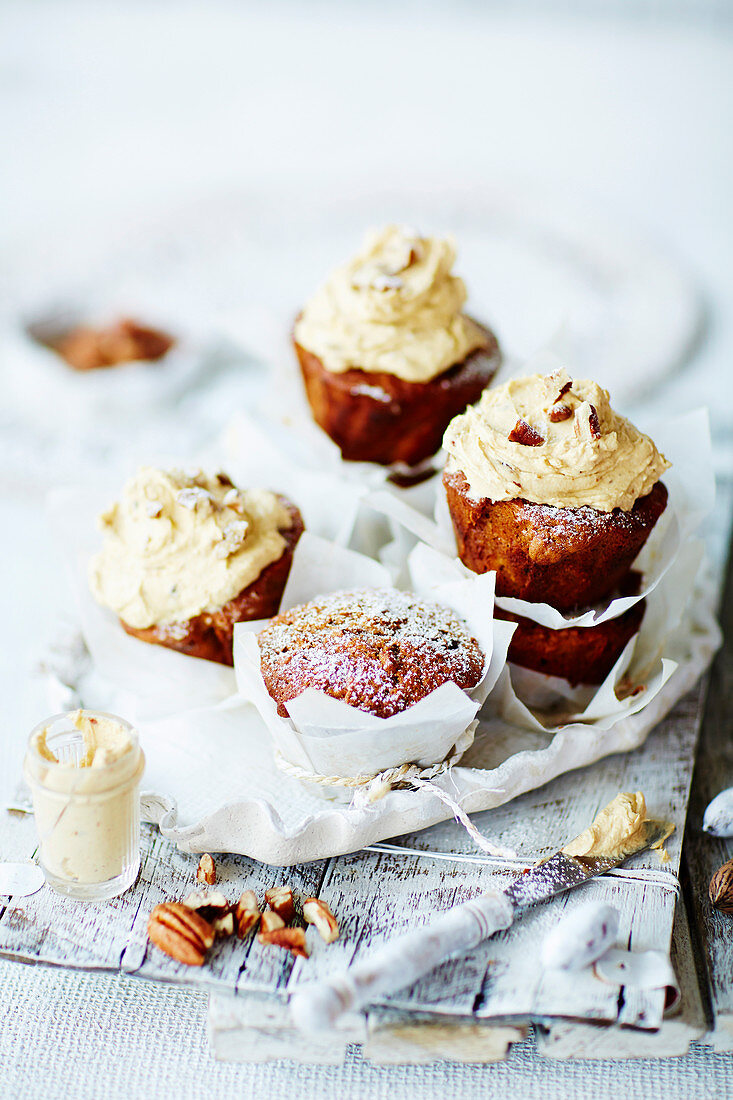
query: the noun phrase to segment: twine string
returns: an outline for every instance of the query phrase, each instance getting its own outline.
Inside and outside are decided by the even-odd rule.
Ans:
[[[410,763],[387,769],[375,774],[349,777],[332,775],[326,776],[308,770],[287,760],[279,750],[275,748],[275,763],[280,770],[294,778],[322,786],[340,787],[353,790],[352,805],[358,809],[366,808],[383,798],[392,789],[424,789],[437,797],[450,808],[455,818],[481,850],[490,855],[502,858],[513,858],[516,854],[513,850],[491,841],[478,830],[460,804],[433,780],[449,774],[465,752],[465,746],[442,761],[426,768]]]

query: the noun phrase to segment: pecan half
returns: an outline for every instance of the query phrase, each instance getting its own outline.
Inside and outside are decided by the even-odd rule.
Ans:
[[[276,928],[271,931],[258,933],[258,941],[264,945],[278,946],[288,950],[295,956],[308,957],[309,953],[306,946],[305,931],[301,928]]]
[[[542,445],[545,441],[542,435],[526,421],[520,417],[508,437],[509,441],[532,447]]]
[[[314,925],[322,938],[327,943],[333,942],[338,938],[339,930],[337,921],[326,902],[316,898],[307,898],[303,905],[303,915],[306,923]]]
[[[212,946],[215,936],[214,928],[196,912],[179,903],[171,902],[161,904],[155,907],[149,917],[147,929],[150,940],[167,955],[186,965],[199,966],[203,963],[207,950]]]
[[[218,936],[228,936],[234,933],[234,921],[233,908],[224,895],[212,889],[201,894],[193,893],[183,900],[183,905],[199,914],[213,927]]]
[[[564,404],[556,404],[548,411],[548,418],[551,423],[555,423],[564,421],[573,416],[572,408]]]
[[[712,905],[720,911],[729,914],[733,913],[733,860],[729,860],[717,870],[710,881],[709,890],[709,897]]]
[[[601,439],[601,432],[598,414],[596,408],[591,403],[590,407],[589,418],[589,427],[591,435],[593,439]]]
[[[216,880],[216,872],[214,860],[210,854],[206,853],[201,856],[196,873],[196,880],[207,885],[213,885]]]
[[[295,917],[295,909],[292,890],[289,886],[269,888],[265,894],[265,899],[271,910],[278,914],[286,924],[290,923]]]
[[[260,929],[258,933],[258,940],[261,942],[270,942],[262,938],[274,931],[284,929],[285,923],[278,914],[271,910],[268,910],[262,913],[260,921]]]
[[[260,919],[261,915],[256,896],[253,891],[245,891],[241,896],[235,908],[234,914],[238,937],[242,939],[256,926]]]

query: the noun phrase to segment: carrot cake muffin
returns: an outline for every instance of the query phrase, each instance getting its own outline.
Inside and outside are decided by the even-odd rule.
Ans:
[[[424,237],[405,227],[390,226],[367,236],[363,249],[352,259],[337,269],[304,307],[295,324],[294,343],[315,422],[338,444],[345,459],[390,465],[400,463],[413,468],[440,450],[443,433],[452,417],[476,401],[502,361],[494,333],[462,312],[467,294],[462,280],[451,273],[456,253],[452,240]]]
[[[199,471],[162,470],[148,467],[142,469],[125,485],[121,499],[99,518],[104,544],[89,566],[90,589],[98,602],[114,611],[129,634],[191,655],[231,665],[233,628],[237,622],[269,617],[277,612],[290,568],[293,552],[304,526],[297,507],[279,494],[260,489],[239,490],[224,473],[210,477]]]
[[[392,589],[366,589],[329,594],[276,616],[258,636],[262,675],[269,694],[277,702],[279,715],[288,717],[287,703],[308,688],[317,689],[356,708],[385,718],[404,710],[449,680],[468,691],[478,683],[483,672],[484,655],[464,623],[448,608],[424,602],[412,594]]]
[[[631,566],[667,504],[667,490],[659,479],[670,465],[651,440],[611,408],[608,393],[593,382],[572,380],[564,370],[514,380],[484,393],[479,403],[451,421],[443,442],[449,456],[443,479],[461,561],[475,572],[497,571],[497,595],[547,603],[565,613],[598,604],[625,583]],[[546,659],[582,640],[589,645],[595,628],[550,631],[543,641]],[[509,655],[514,658],[522,650],[522,664],[528,663],[529,633],[537,646],[541,633],[520,623]],[[589,661],[577,671],[579,682],[600,682],[606,661]],[[623,649],[622,633],[607,627],[607,653]],[[555,666],[567,668],[567,661],[556,656]]]

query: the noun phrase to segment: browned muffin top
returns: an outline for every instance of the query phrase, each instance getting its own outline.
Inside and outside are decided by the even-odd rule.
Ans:
[[[333,593],[277,615],[258,636],[263,679],[282,716],[288,716],[285,704],[310,686],[378,717],[387,717],[405,710],[445,682],[452,681],[465,690],[475,686],[483,672],[484,655],[462,621],[448,608],[424,602],[414,595],[393,589],[365,589]]]

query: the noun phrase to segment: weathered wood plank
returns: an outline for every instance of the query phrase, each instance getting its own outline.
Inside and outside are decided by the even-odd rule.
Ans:
[[[507,1056],[510,1046],[526,1037],[528,1028],[520,1025],[497,1025],[483,1021],[467,1020],[416,1013],[409,1014],[383,1008],[370,1011],[368,1015],[367,1036],[364,1045],[364,1056],[376,1065],[408,1064],[413,1065],[430,1064],[440,1060],[448,1060],[465,1064],[486,1064],[502,1060]]]
[[[680,904],[676,909],[672,950],[672,960],[678,979],[681,997],[677,1011],[664,1018],[658,1031],[645,1031],[628,1028],[618,1025],[601,1027],[585,1023],[556,1020],[537,1028],[536,1041],[538,1052],[544,1056],[562,1060],[581,1059],[599,1059],[656,1058],[685,1055],[691,1042],[701,1038],[706,1033],[707,1021],[698,981],[696,963],[685,906]]]
[[[729,561],[721,611],[724,642],[712,668],[698,758],[695,770],[685,842],[685,894],[692,925],[693,939],[698,948],[709,992],[712,1021],[709,1040],[716,1049],[733,1050],[733,917],[718,912],[710,905],[707,892],[710,879],[717,868],[733,856],[733,839],[712,838],[702,832],[703,813],[708,803],[720,790],[733,785],[733,739],[731,735],[731,713],[733,709],[733,554]]]
[[[338,1065],[342,1064],[348,1044],[354,1042],[361,1044],[366,1040],[366,1024],[363,1016],[351,1017],[323,1039],[301,1035],[290,1023],[287,1003],[281,999],[245,991],[236,996],[212,994],[209,1007],[209,1038],[212,1054],[217,1060],[263,1063],[282,1059],[295,1060],[302,1063]]]

